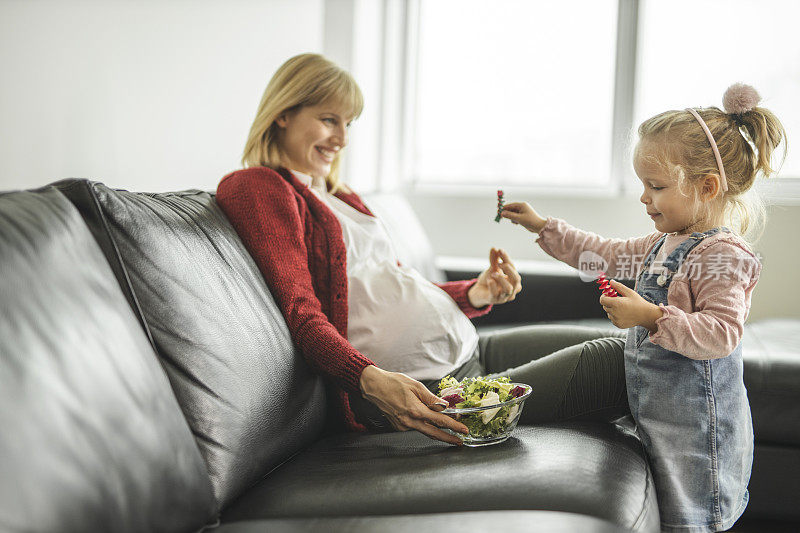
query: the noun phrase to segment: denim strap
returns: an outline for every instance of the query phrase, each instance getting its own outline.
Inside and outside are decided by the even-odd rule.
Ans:
[[[702,233],[696,232],[691,234],[689,238],[684,241],[675,248],[664,261],[663,266],[669,270],[669,277],[676,273],[678,269],[690,252],[705,239],[719,232],[727,232],[731,231],[723,226],[718,228],[714,228]]]

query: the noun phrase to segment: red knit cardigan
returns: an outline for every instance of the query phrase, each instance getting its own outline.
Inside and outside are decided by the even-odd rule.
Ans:
[[[345,424],[349,429],[363,431],[364,427],[356,421],[350,408],[348,394],[360,394],[360,376],[365,367],[374,363],[358,351],[347,341],[348,293],[345,246],[341,227],[335,215],[314,193],[287,170],[256,167],[230,173],[222,179],[217,190],[217,201],[253,257],[285,318],[293,340],[314,372],[321,374],[335,387]],[[451,296],[465,314],[470,318],[487,313],[491,306],[479,309],[472,307],[467,298],[467,291],[476,280],[436,284]],[[336,196],[363,213],[374,216],[355,193],[338,192]]]

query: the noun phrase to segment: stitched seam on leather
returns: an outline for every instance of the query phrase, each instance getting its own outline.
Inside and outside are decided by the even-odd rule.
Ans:
[[[284,460],[277,464],[260,478],[259,478],[258,482],[254,483],[251,487],[253,486],[262,480],[270,476],[274,472],[298,455],[302,452],[306,451],[311,446],[307,446],[304,449],[295,451],[295,452],[284,459]]]
[[[219,513],[212,517],[208,523],[198,530],[194,533],[203,533],[212,529],[217,529],[221,524],[220,515]]]
[[[155,358],[167,378],[166,372],[163,361],[157,348],[130,279],[128,271],[116,242],[113,237],[104,212],[97,197],[95,186],[101,183],[83,179],[76,179],[66,183],[64,179],[57,188],[66,190],[87,189],[91,200],[91,206],[101,225],[103,233],[113,251],[114,258],[119,266],[119,270],[124,278],[124,282],[130,295],[130,301],[125,294],[125,290],[107,256],[102,245],[94,234],[77,207],[71,199],[66,197],[70,204],[79,211],[81,218],[97,244],[103,257],[111,270],[114,277],[142,328],[154,352]],[[181,405],[175,400],[187,426],[192,433],[193,440],[198,449],[202,463],[205,468],[207,478],[211,484],[210,475],[205,459],[200,451],[191,427]],[[209,520],[216,520],[212,527],[219,526],[220,508],[212,489],[212,500],[215,514]],[[202,533],[211,523],[210,521],[196,533]]]
[[[235,499],[231,500],[228,505],[221,510],[223,511],[238,500],[241,496],[243,494],[251,489],[262,481],[270,476],[274,472],[291,460],[296,456],[302,452],[307,450],[310,447],[308,446],[302,450],[299,450],[295,452],[276,465],[271,469],[255,481],[246,487],[245,487],[237,494]],[[219,516],[221,516],[221,512]]]
[[[73,189],[82,185],[87,189],[92,202],[92,206],[113,251],[115,259],[119,266],[134,307],[132,310],[135,314],[143,329],[151,346],[157,354],[159,353],[137,297],[129,276],[128,271],[116,242],[113,237],[105,214],[97,197],[95,186],[100,183],[84,179],[66,184],[61,188],[68,189]],[[102,246],[98,243],[100,247],[102,253]],[[109,262],[106,256],[106,262]]]

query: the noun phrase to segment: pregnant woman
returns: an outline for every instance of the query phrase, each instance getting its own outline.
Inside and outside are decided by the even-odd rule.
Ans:
[[[320,55],[304,54],[289,59],[274,74],[263,95],[241,159],[245,168],[223,177],[216,198],[254,258],[286,320],[294,342],[314,371],[324,376],[336,396],[341,418],[349,430],[416,430],[441,441],[460,445],[460,440],[440,428],[466,433],[466,426],[439,412],[448,405],[429,390],[446,374],[458,379],[496,373],[534,387],[520,423],[546,422],[580,417],[607,418],[627,410],[621,334],[592,328],[533,326],[480,336],[469,319],[489,312],[492,306],[513,300],[522,287],[520,277],[505,251],[491,249],[489,266],[477,279],[435,284],[398,262],[384,227],[358,195],[340,181],[338,171],[350,124],[360,115],[363,105],[362,93],[351,75]]]

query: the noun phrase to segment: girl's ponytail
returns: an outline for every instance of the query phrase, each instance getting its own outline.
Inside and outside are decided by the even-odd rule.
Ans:
[[[760,173],[765,177],[772,175],[777,169],[772,167],[773,155],[780,144],[786,140],[786,132],[778,119],[770,110],[760,107],[755,107],[741,114],[731,114],[731,119],[742,129],[746,139],[755,147],[756,151],[753,170],[755,174]],[[786,153],[784,148],[781,164]]]
[[[725,196],[724,210],[729,224],[733,224],[740,234],[747,235],[752,239],[759,238],[766,224],[766,209],[763,200],[757,192],[751,189],[758,175],[768,178],[781,166],[786,154],[786,132],[780,121],[770,110],[757,106],[761,98],[753,87],[738,83],[731,86],[723,96],[723,106],[731,127],[726,130],[721,127],[720,136],[730,140],[726,144],[723,157],[726,167],[732,171],[731,194]],[[783,141],[784,145],[783,155],[777,167],[773,165],[773,157],[776,150]]]

